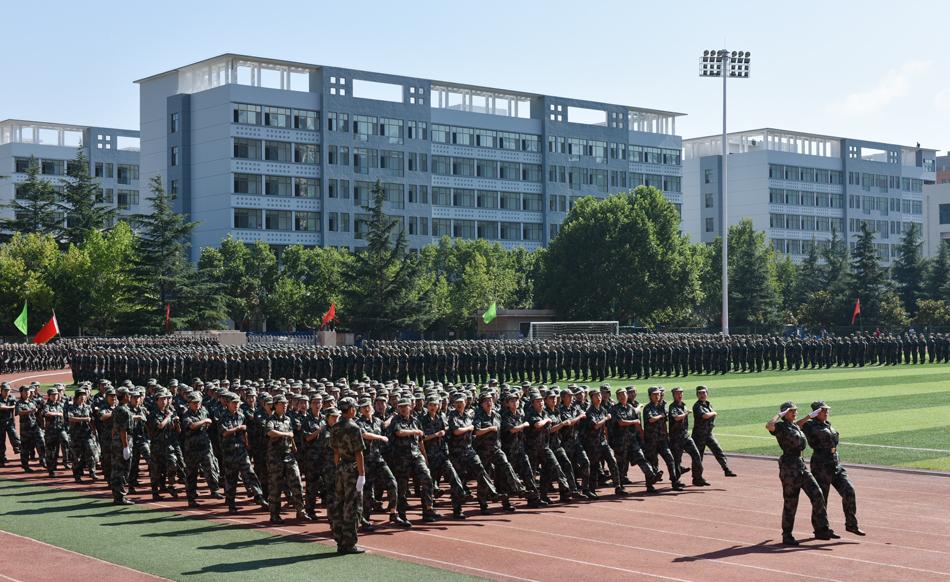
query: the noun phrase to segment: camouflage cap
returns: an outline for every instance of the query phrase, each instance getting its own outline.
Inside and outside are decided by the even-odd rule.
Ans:
[[[110,386],[110,387],[106,388],[105,392],[103,393],[107,396],[111,396],[109,395],[115,396],[116,394],[116,390]],[[26,387],[21,387],[21,390],[25,388]]]
[[[121,386],[120,388],[116,390],[116,395],[121,398],[122,396],[126,396],[130,394],[130,392],[128,388],[124,386]]]
[[[677,386],[673,388],[672,389],[671,393],[682,392],[683,392],[683,389],[681,387]]]
[[[358,402],[357,404],[359,408],[366,406],[372,406],[372,400],[368,398],[361,398]]]
[[[237,403],[240,402],[240,398],[236,393],[230,392],[224,395],[224,397],[225,401],[230,403],[233,402]]]
[[[274,404],[284,403],[285,404],[289,403],[289,401],[285,395],[284,394],[280,394],[273,400]]]
[[[325,415],[328,416],[340,416],[341,414],[340,410],[335,407],[331,407],[325,410]]]
[[[262,393],[260,397],[259,398],[262,404],[272,404],[273,402],[273,398],[270,394],[266,393]]]
[[[407,398],[403,397],[398,400],[397,405],[398,406],[412,406],[412,401]]]
[[[172,396],[171,392],[167,390],[163,389],[155,397],[159,399],[164,398],[171,398]]]
[[[342,413],[345,413],[357,406],[355,399],[351,397],[347,396],[348,397],[341,398],[338,403],[338,407]]]
[[[188,403],[196,402],[200,403],[202,400],[201,394],[196,391],[188,394],[186,399]]]
[[[830,411],[830,406],[828,406],[824,400],[819,400],[812,403],[811,407],[813,411],[820,409],[829,409]]]
[[[479,397],[479,401],[480,403],[487,400],[491,400],[493,397],[493,393],[489,392],[490,391],[486,391],[481,393]]]
[[[603,392],[610,392],[611,390],[611,385],[608,383],[602,383],[600,387],[600,391]]]
[[[790,410],[797,410],[797,406],[791,401],[787,401],[780,406],[780,413],[783,414]]]
[[[651,395],[661,393],[662,391],[661,387],[657,386],[650,386],[648,390],[648,394]]]
[[[708,388],[706,386],[702,385],[696,387],[696,393],[698,394],[702,392],[708,392]]]

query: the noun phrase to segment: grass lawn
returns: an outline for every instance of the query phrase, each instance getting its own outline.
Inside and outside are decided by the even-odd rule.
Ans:
[[[709,389],[709,399],[718,413],[716,436],[726,451],[777,456],[781,450],[764,426],[784,401],[791,400],[799,406],[800,416],[811,411],[810,405],[814,400],[825,399],[832,408],[829,420],[842,436],[838,454],[843,462],[908,467],[950,471],[950,364],[929,364],[820,370],[774,371],[758,373],[730,373],[726,375],[691,375],[687,378],[658,377],[637,381],[607,379],[613,387],[636,385],[640,403],[648,402],[647,387],[662,384],[667,390],[667,401],[672,399],[671,388],[682,385],[685,399],[691,406],[695,401],[695,386],[705,384]],[[587,382],[593,390],[599,383]]]
[[[90,497],[48,487],[0,478],[0,526],[3,530],[141,571],[175,580],[200,581],[258,582],[262,580],[327,580],[360,582],[377,579],[423,582],[478,582],[479,578],[375,555],[339,556],[335,547],[300,539],[139,506],[117,508],[108,500]]]

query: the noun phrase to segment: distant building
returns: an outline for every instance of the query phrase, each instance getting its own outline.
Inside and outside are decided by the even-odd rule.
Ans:
[[[923,192],[924,216],[922,236],[923,240],[923,246],[922,253],[925,258],[935,257],[939,252],[939,244],[950,244],[950,182],[945,182],[932,185],[925,185]]]
[[[879,257],[886,266],[896,255],[900,234],[912,223],[924,223],[922,196],[924,184],[934,184],[936,150],[767,128],[729,134],[728,201],[728,220],[731,225],[746,217],[752,218],[756,230],[764,230],[775,249],[799,261],[814,243],[827,246],[833,227],[854,247],[854,237],[864,220],[878,233],[876,244]],[[718,135],[684,140],[683,229],[695,241],[710,243],[722,233],[722,137]]]
[[[0,202],[8,203],[16,196],[20,184],[26,180],[31,155],[35,157],[40,167],[42,177],[51,180],[55,189],[62,191],[65,182],[69,181],[67,174],[68,164],[74,160],[81,145],[90,163],[89,172],[99,184],[105,203],[118,207],[121,220],[131,221],[131,215],[147,211],[146,195],[140,187],[139,166],[139,132],[135,130],[82,126],[9,119],[0,122],[0,175],[10,176],[8,180],[0,180]],[[14,218],[12,209],[4,209],[3,213],[10,218]]]

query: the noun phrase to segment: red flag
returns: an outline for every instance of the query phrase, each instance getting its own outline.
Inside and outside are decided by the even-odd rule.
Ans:
[[[852,320],[852,325],[854,325],[855,318],[856,318],[859,313],[860,315],[860,301],[858,298],[856,305]]]
[[[170,329],[169,328],[170,314],[170,301],[167,305],[166,312],[166,330]]]
[[[33,342],[35,344],[44,344],[60,333],[54,312],[52,319],[35,335]]]
[[[325,326],[329,321],[335,320],[335,302],[334,302],[325,316],[322,321],[321,327]]]

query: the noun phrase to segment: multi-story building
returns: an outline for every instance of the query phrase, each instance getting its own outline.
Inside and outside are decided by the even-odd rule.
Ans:
[[[386,191],[385,213],[400,223],[414,250],[443,237],[482,238],[534,250],[549,242],[577,198],[589,195],[601,197],[645,183],[662,188],[673,202],[681,207],[681,138],[675,135],[675,113],[455,83],[229,54],[139,80],[143,179],[162,173],[177,210],[202,221],[193,238],[193,259],[204,246],[216,246],[229,234],[246,242],[262,240],[279,249],[290,244],[358,248],[366,231],[371,188],[379,177]]]
[[[877,251],[885,265],[896,255],[900,235],[910,224],[923,222],[922,188],[935,182],[935,150],[766,128],[752,131],[728,134],[728,220],[731,225],[750,216],[756,230],[765,230],[774,248],[799,260],[807,254],[812,244],[827,245],[834,227],[852,245],[863,220],[877,233]],[[684,140],[684,200],[683,227],[693,240],[709,243],[722,234],[722,140],[721,135]]]
[[[942,182],[932,185],[925,185],[923,191],[923,202],[924,216],[922,236],[923,241],[922,254],[923,258],[933,258],[938,255],[941,244],[950,244],[950,182]]]
[[[119,207],[120,219],[130,221],[133,215],[147,210],[147,202],[140,189],[139,168],[139,132],[135,130],[70,125],[9,119],[0,122],[0,175],[9,176],[8,180],[0,180],[0,202],[9,203],[18,193],[21,183],[27,180],[27,171],[32,155],[39,165],[42,176],[52,182],[54,189],[61,191],[69,180],[67,173],[69,165],[76,159],[78,148],[82,147],[90,165],[89,171],[99,184],[104,202]],[[13,219],[13,209],[3,209],[3,214]]]
[[[948,155],[942,156],[937,156],[935,161],[936,167],[936,183],[941,184],[950,183],[950,152]]]

